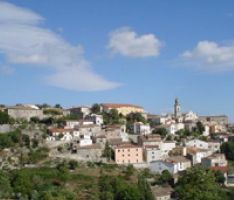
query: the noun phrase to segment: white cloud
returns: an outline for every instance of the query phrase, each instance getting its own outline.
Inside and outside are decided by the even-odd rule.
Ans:
[[[194,65],[201,67],[206,70],[221,71],[234,70],[234,44],[224,45],[220,45],[215,42],[209,41],[200,41],[194,49],[185,51],[182,55],[182,58],[186,61],[188,61]]]
[[[54,32],[40,26],[40,23],[44,21],[42,17],[32,11],[4,2],[0,2],[0,53],[4,55],[8,63],[17,64],[29,64],[32,66],[40,66],[49,67],[55,73],[45,78],[49,84],[67,89],[87,91],[112,89],[119,86],[120,84],[106,80],[91,70],[90,65],[83,57],[83,51],[81,47],[72,45],[67,42]]]
[[[162,47],[162,43],[160,41],[155,35],[151,34],[149,34],[138,36],[136,32],[135,32],[129,28],[120,28],[111,33],[110,36],[108,47],[114,54],[120,54],[124,56],[135,57],[143,57],[158,56],[160,53],[160,48]]]

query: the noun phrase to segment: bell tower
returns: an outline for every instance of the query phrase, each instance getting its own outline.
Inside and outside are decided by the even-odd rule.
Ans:
[[[178,98],[175,99],[174,108],[174,115],[176,119],[180,114],[180,109],[181,111],[180,106],[180,104]]]

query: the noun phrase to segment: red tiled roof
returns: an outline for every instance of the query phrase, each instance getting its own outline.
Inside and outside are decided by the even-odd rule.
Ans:
[[[219,166],[216,166],[208,168],[215,171],[218,171],[227,172],[227,167],[225,166],[226,167]]]
[[[127,107],[131,107],[143,109],[143,107],[135,105],[129,104],[119,104],[109,103],[105,103],[100,105],[104,106],[102,107],[112,108],[116,108]]]
[[[129,143],[124,143],[126,144],[121,144],[116,147],[116,149],[120,149],[131,148],[143,148],[140,146]]]

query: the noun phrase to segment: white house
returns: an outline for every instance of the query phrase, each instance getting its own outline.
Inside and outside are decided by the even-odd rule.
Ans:
[[[173,134],[173,136],[176,132],[185,128],[185,125],[182,123],[173,123],[171,124],[166,126],[166,128],[169,134]]]
[[[192,139],[194,140],[187,141],[186,144],[187,147],[194,147],[204,149],[208,149],[208,143],[204,141],[197,139]]]
[[[164,160],[155,161],[150,163],[149,167],[151,171],[158,173],[160,173],[165,170],[168,170],[171,174],[175,174],[181,171],[187,170],[186,169],[191,167],[191,161],[182,156],[173,156],[175,157],[170,157],[163,161]]]
[[[212,151],[206,149],[202,149],[193,147],[188,147],[187,149],[187,153],[186,151],[188,157],[191,159],[193,165],[200,163],[201,163],[202,159],[211,155],[212,153]]]
[[[68,129],[74,129],[75,127],[79,126],[80,122],[77,120],[66,120],[66,124],[65,128]]]
[[[147,135],[151,133],[151,129],[149,124],[145,124],[141,122],[135,122],[133,126],[135,127],[133,127],[134,129],[134,134],[141,135]]]

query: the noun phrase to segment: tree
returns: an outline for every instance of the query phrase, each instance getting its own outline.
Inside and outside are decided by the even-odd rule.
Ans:
[[[5,112],[0,111],[0,124],[8,124],[10,122],[10,118],[8,114]]]
[[[106,141],[105,148],[103,151],[103,157],[106,157],[109,162],[113,157],[113,153],[114,155],[113,151],[109,145],[108,141],[107,143]]]
[[[173,178],[169,171],[167,170],[163,170],[160,176],[158,182],[159,180],[159,184],[171,184],[173,180]]]
[[[32,117],[31,116],[30,121],[34,123],[39,123],[40,121],[41,120],[37,117]]]
[[[221,145],[221,152],[225,154],[226,158],[230,160],[234,160],[234,141],[228,141],[230,142],[226,142]]]
[[[142,196],[142,200],[154,200],[153,193],[152,195],[151,189],[149,184],[146,180],[145,176],[142,174],[143,175],[139,175],[138,178],[138,187],[140,192]]]
[[[92,113],[96,113],[96,114],[100,113],[101,109],[99,104],[96,103],[92,105],[91,109]]]
[[[61,105],[59,104],[55,104],[54,108],[61,109],[63,109]]]
[[[127,121],[128,123],[141,122],[146,123],[146,119],[145,118],[141,113],[137,112],[135,113],[131,113],[126,116]]]
[[[7,175],[2,173],[1,171],[0,174],[0,198],[2,199],[6,199],[11,196],[12,190],[11,184],[9,179],[9,175],[8,177]]]
[[[164,128],[157,128],[159,129],[154,129],[153,132],[153,134],[158,134],[162,136],[163,137],[165,137],[168,133],[168,131]]]
[[[202,133],[206,130],[205,129],[203,125],[199,120],[196,124],[196,129],[199,134],[204,134]]]
[[[186,171],[185,175],[180,178],[178,182],[178,184],[176,188],[176,193],[178,194],[178,198],[181,200],[221,200],[221,196],[219,192],[219,187],[217,183],[215,181],[215,177],[213,172],[209,170],[206,170],[200,167],[195,167]]]
[[[215,176],[215,178],[216,182],[220,184],[224,184],[225,180],[225,178],[223,172],[222,172],[218,170],[214,172]]]
[[[134,169],[133,165],[128,165],[125,170],[124,172],[126,179],[130,179],[130,178],[134,173],[135,169]]]
[[[103,114],[104,125],[105,124],[119,124],[121,123],[121,119],[117,110],[116,109],[112,109],[108,112]]]

